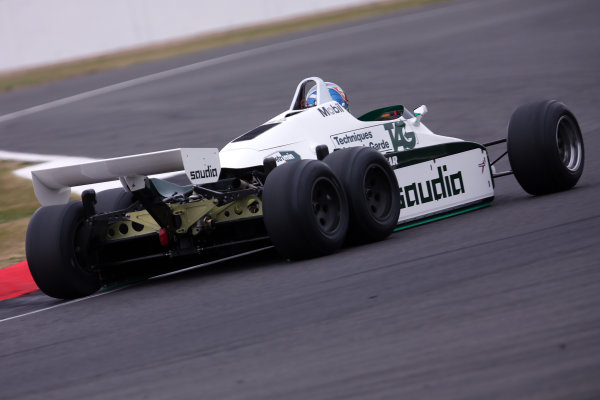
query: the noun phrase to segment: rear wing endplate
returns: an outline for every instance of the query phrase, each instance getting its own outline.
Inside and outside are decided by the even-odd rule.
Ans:
[[[110,181],[119,179],[126,191],[135,191],[144,188],[144,178],[149,175],[186,170],[186,177],[194,184],[201,184],[217,181],[220,173],[220,166],[218,148],[180,148],[162,151],[94,161],[82,164],[32,171],[32,177],[35,195],[43,206],[63,204],[68,202],[71,191],[71,187]]]

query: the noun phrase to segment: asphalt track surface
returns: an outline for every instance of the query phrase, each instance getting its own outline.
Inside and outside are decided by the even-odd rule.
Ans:
[[[271,250],[240,259],[129,286],[75,302],[58,302],[39,293],[0,302],[0,399],[134,398],[285,399],[600,399],[600,213],[598,209],[600,130],[600,3],[593,0],[472,0],[445,3],[370,20],[83,77],[0,95],[0,116],[65,97],[166,70],[230,54],[239,54],[212,64],[60,106],[2,120],[0,130],[2,150],[105,157],[176,147],[220,146],[286,108],[299,79],[315,75],[337,82],[349,93],[352,110],[357,115],[379,106],[401,103],[414,107],[426,103],[431,111],[423,120],[433,131],[482,143],[504,137],[508,119],[515,106],[536,99],[555,98],[565,102],[579,119],[584,135],[587,160],[581,182],[572,191],[536,198],[526,195],[511,176],[499,179],[493,207],[397,233],[383,242],[347,249],[328,257],[288,263]]]

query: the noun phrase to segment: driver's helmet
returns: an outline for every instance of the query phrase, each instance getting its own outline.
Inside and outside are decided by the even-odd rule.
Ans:
[[[343,90],[336,83],[326,82],[326,85],[329,90],[330,95],[332,99],[336,101],[343,107],[349,112],[349,105],[347,97]],[[313,107],[316,103],[317,87],[315,84],[307,93],[305,103],[305,107]]]

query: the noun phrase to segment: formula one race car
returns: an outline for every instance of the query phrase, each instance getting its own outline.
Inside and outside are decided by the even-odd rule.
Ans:
[[[105,284],[135,277],[147,277],[245,253],[273,245],[285,258],[296,259],[331,254],[343,245],[376,241],[386,238],[394,229],[488,205],[494,196],[494,178],[513,173],[526,192],[537,195],[569,189],[576,184],[583,170],[584,152],[581,131],[574,115],[558,101],[537,102],[517,108],[510,120],[507,138],[483,145],[434,134],[421,122],[428,109],[424,105],[410,113],[401,105],[379,108],[356,118],[334,97],[326,82],[314,77],[300,81],[289,109],[229,143],[221,150],[184,148],[91,162],[84,164],[32,172],[35,193],[42,206],[30,219],[25,250],[31,274],[42,291],[52,297],[67,299],[89,295]],[[100,192],[84,191],[81,201],[69,201],[71,186],[119,179],[123,187]],[[512,170],[497,173],[488,158],[488,147],[506,142],[509,161]],[[191,184],[183,186],[147,175],[184,170]]]

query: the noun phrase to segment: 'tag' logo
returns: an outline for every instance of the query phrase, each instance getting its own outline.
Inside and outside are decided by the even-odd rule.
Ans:
[[[405,128],[405,123],[403,121],[387,123],[383,125],[384,128],[388,133],[391,139],[395,153],[401,147],[405,150],[414,148],[416,144],[416,137],[414,132],[407,132]]]

